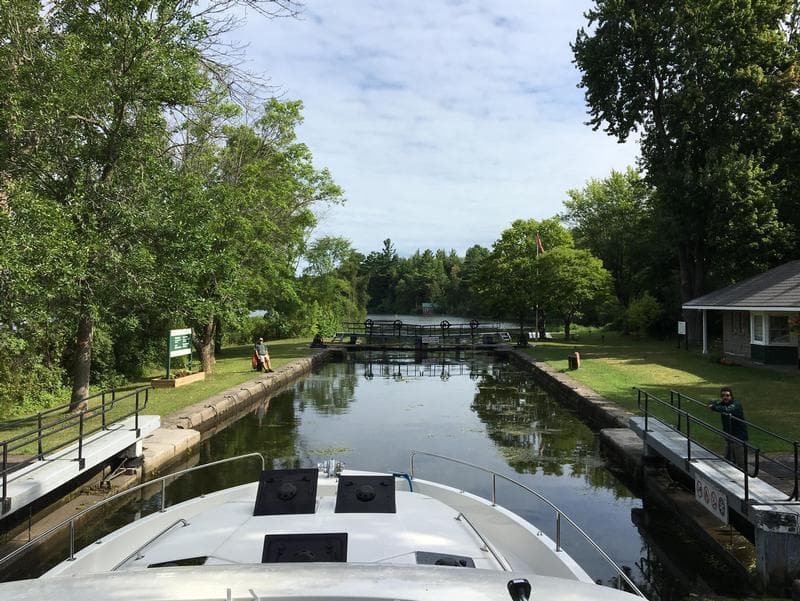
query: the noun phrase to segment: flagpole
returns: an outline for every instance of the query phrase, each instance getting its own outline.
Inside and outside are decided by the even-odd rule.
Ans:
[[[539,282],[538,280],[539,276],[538,265],[539,251],[541,244],[540,236],[537,230],[535,243],[536,247],[536,258],[535,262],[536,270],[536,286],[538,287]],[[539,337],[538,322],[538,316],[539,312],[538,307],[538,291],[536,295],[535,316],[535,324],[534,326],[535,338],[537,341]]]

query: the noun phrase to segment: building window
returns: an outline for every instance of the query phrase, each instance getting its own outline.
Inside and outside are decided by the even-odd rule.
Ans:
[[[789,329],[788,316],[784,315],[769,315],[769,343],[787,344],[791,342]]]
[[[760,314],[752,314],[752,326],[751,330],[752,334],[752,343],[763,344],[764,342],[764,322],[763,324],[764,315]]]

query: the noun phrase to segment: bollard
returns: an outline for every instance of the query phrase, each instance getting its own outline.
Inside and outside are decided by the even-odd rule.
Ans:
[[[580,366],[580,354],[576,351],[569,355],[568,356],[568,365],[570,370],[577,370]]]

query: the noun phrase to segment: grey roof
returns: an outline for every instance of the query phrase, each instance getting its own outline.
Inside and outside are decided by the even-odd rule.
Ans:
[[[783,264],[768,271],[727,287],[691,300],[682,305],[684,309],[748,310],[769,310],[800,311],[800,259]]]

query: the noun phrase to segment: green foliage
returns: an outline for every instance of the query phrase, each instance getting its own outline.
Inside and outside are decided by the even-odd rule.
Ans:
[[[625,312],[625,320],[627,325],[627,329],[641,335],[646,335],[659,318],[663,312],[663,308],[653,296],[648,292],[644,293],[634,298],[629,304]]]
[[[558,247],[573,248],[572,236],[561,224],[559,219],[555,217],[538,222],[532,219],[515,221],[494,244],[491,252],[483,264],[478,281],[478,291],[484,305],[493,316],[514,319],[520,324],[520,329],[535,316],[537,306],[541,327],[545,309],[548,305],[548,293],[543,285],[543,275],[540,269],[535,236],[540,236],[545,251]]]
[[[588,250],[602,261],[604,266],[612,275],[614,292],[620,304],[626,306],[631,298],[641,289],[657,289],[661,280],[660,275],[668,266],[668,250],[659,243],[653,220],[651,201],[652,190],[641,178],[638,172],[630,168],[624,174],[613,170],[609,177],[602,180],[592,179],[580,190],[568,190],[569,199],[564,202],[566,212],[563,219],[571,225],[577,247]]]
[[[797,242],[793,234],[797,216],[786,201],[787,186],[797,184],[797,130],[800,41],[797,3],[786,0],[771,0],[755,3],[748,0],[656,3],[599,1],[587,14],[589,29],[579,31],[573,47],[576,63],[581,70],[591,124],[624,141],[634,131],[641,135],[641,163],[655,192],[652,198],[653,214],[661,245],[672,250],[681,272],[682,298],[686,301],[707,291],[707,287],[728,283],[778,263]]]
[[[537,267],[537,282],[542,291],[542,307],[548,314],[560,317],[563,321],[565,338],[569,340],[571,323],[582,317],[587,308],[601,302],[610,295],[611,285],[611,277],[600,260],[587,251],[563,246],[547,251],[540,256]]]

